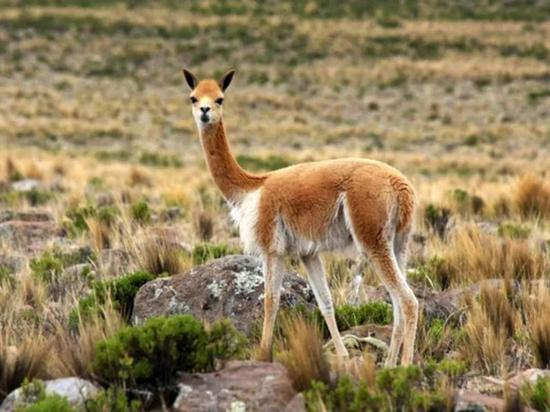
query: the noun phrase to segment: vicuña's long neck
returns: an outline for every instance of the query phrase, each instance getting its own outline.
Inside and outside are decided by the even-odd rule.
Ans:
[[[266,177],[251,174],[242,169],[232,154],[227,138],[224,126],[222,120],[201,130],[201,139],[203,148],[211,174],[215,183],[221,191],[226,199],[230,201],[238,201],[240,196],[245,193],[258,188]]]

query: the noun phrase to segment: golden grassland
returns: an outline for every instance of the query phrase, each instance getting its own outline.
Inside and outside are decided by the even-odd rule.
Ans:
[[[169,255],[163,246],[146,240],[163,228],[172,232],[190,249],[202,242],[237,245],[235,229],[230,224],[227,211],[206,170],[187,99],[181,68],[185,65],[201,76],[217,75],[229,67],[237,67],[236,81],[227,92],[225,117],[230,139],[242,165],[253,170],[267,170],[296,162],[355,156],[383,160],[403,171],[416,186],[420,203],[415,235],[426,240],[424,249],[411,251],[410,282],[440,291],[486,279],[504,279],[505,287],[488,290],[466,306],[460,331],[446,323],[436,335],[427,321],[420,325],[417,362],[448,357],[467,361],[472,372],[507,377],[515,371],[531,367],[549,367],[548,353],[541,349],[550,344],[550,322],[539,314],[549,312],[549,288],[534,281],[549,279],[550,219],[550,23],[546,21],[416,20],[393,19],[389,25],[377,19],[306,19],[296,16],[206,15],[183,10],[147,7],[131,9],[117,6],[104,8],[0,7],[0,180],[6,184],[23,177],[39,180],[47,197],[38,201],[6,191],[0,198],[1,208],[48,210],[61,224],[73,208],[96,204],[107,194],[120,211],[113,226],[89,217],[87,230],[74,236],[75,244],[90,245],[97,251],[108,247],[126,250],[131,256],[130,270],[145,268],[176,273],[192,266],[190,257]],[[28,266],[16,274],[17,282],[0,285],[0,360],[10,359],[12,369],[0,371],[0,391],[21,381],[16,363],[26,364],[27,374],[38,377],[86,375],[95,343],[119,329],[123,322],[115,314],[84,327],[78,337],[68,335],[63,325],[79,298],[80,283],[66,288],[61,299],[53,299],[51,287],[35,281]],[[367,353],[351,360],[349,364],[326,363],[320,335],[301,318],[284,326],[294,338],[282,343],[279,358],[288,366],[298,389],[308,388],[312,378],[328,381],[329,369],[373,381],[376,365]],[[341,257],[326,257],[336,305],[346,304],[352,287],[352,273]],[[146,223],[136,221],[131,205],[145,201],[154,217]],[[160,216],[174,206],[182,212],[177,220],[164,221]],[[449,218],[445,233],[439,236],[436,227],[446,214]],[[5,242],[0,248],[3,253],[21,253]],[[510,284],[524,284],[520,295],[514,297]],[[377,285],[377,278],[368,274],[364,282]],[[167,266],[155,268],[162,253]]]

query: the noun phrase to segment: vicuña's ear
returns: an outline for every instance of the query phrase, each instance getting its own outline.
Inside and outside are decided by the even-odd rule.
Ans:
[[[230,70],[226,73],[223,76],[220,82],[220,86],[223,92],[224,91],[227,89],[231,82],[235,73],[235,70],[231,69],[233,70]]]
[[[185,78],[187,83],[191,89],[192,90],[194,90],[198,83],[198,81],[196,77],[188,70],[184,68],[183,71]]]

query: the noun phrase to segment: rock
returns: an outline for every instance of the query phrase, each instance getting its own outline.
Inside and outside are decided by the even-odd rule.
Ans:
[[[53,240],[59,240],[63,234],[59,227],[55,223],[52,216],[48,213],[31,211],[27,212],[16,212],[9,210],[0,211],[0,243],[9,244],[12,249],[18,249],[27,253],[35,253],[41,250],[49,243]]]
[[[129,254],[125,251],[121,249],[105,249],[100,251],[97,257],[98,268],[99,267],[102,274],[110,276],[115,276],[124,273],[128,271],[127,269],[130,263],[130,258]]]
[[[28,192],[34,190],[39,190],[43,188],[43,187],[40,181],[33,179],[22,179],[24,180],[20,180],[13,182],[11,186],[13,190],[20,192]]]
[[[263,319],[263,295],[264,287],[261,261],[253,257],[236,255],[221,258],[197,267],[186,273],[167,278],[160,278],[147,283],[137,293],[132,317],[134,324],[139,324],[151,317],[184,313],[190,313],[200,319],[211,321],[228,317],[238,329],[248,334],[255,323]],[[303,304],[314,309],[315,299],[307,282],[295,274],[285,274],[281,298],[281,307]]]
[[[26,260],[25,258],[16,254],[12,254],[8,255],[4,254],[0,254],[0,270],[4,269],[11,273],[16,273],[20,271],[24,267]]]
[[[502,397],[504,393],[504,388],[505,382],[504,380],[489,376],[473,376],[469,377],[466,377],[461,387],[463,389],[470,392],[477,392],[486,395],[496,397]]]
[[[49,213],[44,211],[35,210],[29,211],[20,211],[6,210],[2,210],[0,213],[0,223],[11,221],[36,222],[53,222],[54,220],[53,216]]]
[[[86,400],[92,397],[98,392],[98,388],[90,382],[76,377],[70,377],[44,381],[45,389],[46,394],[50,395],[55,394],[65,397],[71,406],[79,408],[83,408]],[[16,409],[17,406],[28,404],[29,400],[23,399],[23,392],[20,387],[10,393],[5,399],[0,407],[0,412],[10,412]]]
[[[481,394],[475,391],[459,390],[456,397],[454,412],[477,412],[492,411],[499,412],[504,410],[505,404],[504,400],[486,395]]]
[[[539,378],[550,378],[550,370],[546,369],[539,369],[533,368],[521,372],[510,379],[507,382],[510,387],[514,389],[521,389],[521,387],[527,384],[535,384]]]
[[[296,394],[285,368],[281,364],[249,361],[235,361],[229,363],[224,369],[214,373],[199,373],[193,374],[185,373],[179,381],[180,392],[173,406],[174,411],[182,412],[193,411],[200,412],[251,411],[274,412],[283,411],[294,412],[305,411],[305,405],[302,397]]]

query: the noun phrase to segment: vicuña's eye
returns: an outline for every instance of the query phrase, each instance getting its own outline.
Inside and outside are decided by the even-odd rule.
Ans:
[[[192,96],[191,98],[190,96],[190,100],[192,104],[196,103],[198,101],[196,97]]]
[[[223,98],[219,98],[215,100],[216,104],[221,105],[222,105],[224,100]]]

